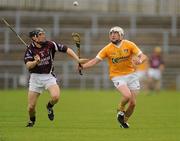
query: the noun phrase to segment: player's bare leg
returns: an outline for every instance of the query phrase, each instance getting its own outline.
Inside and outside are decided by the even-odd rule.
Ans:
[[[29,121],[27,125],[27,127],[31,127],[35,124],[36,118],[35,113],[36,113],[35,109],[37,101],[38,98],[40,94],[36,92],[29,91],[28,94],[28,109],[29,117]]]
[[[48,86],[48,90],[51,96],[51,99],[46,106],[48,111],[48,117],[51,121],[54,120],[54,115],[53,106],[57,103],[59,99],[60,91],[59,87],[56,83],[55,85],[53,85],[49,87]]]
[[[148,80],[148,86],[149,90],[152,90],[153,88],[153,80],[154,79],[150,78]]]
[[[155,84],[154,88],[155,86],[155,91],[158,93],[160,91],[161,87],[161,81],[159,80],[155,80]]]
[[[121,86],[120,86],[117,88],[119,92],[120,91],[122,94],[122,99],[118,107],[118,111],[117,116],[118,120],[123,128],[129,128],[128,122],[127,124],[125,121],[125,116],[126,118],[125,113],[126,110],[125,109],[127,104],[127,102],[128,104],[131,99],[131,93],[128,87],[126,86],[128,85],[123,85]]]
[[[124,123],[125,122],[127,122],[130,117],[133,113],[136,105],[136,96],[138,92],[139,91],[131,91],[131,99],[129,100],[129,104],[125,113]]]

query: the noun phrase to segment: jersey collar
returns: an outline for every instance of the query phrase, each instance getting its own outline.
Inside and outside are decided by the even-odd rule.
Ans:
[[[123,40],[122,40],[119,45],[115,45],[115,44],[113,45],[117,48],[120,48],[122,45]]]

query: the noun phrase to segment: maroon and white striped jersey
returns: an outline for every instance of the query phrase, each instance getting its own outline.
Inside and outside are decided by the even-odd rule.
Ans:
[[[54,69],[53,62],[56,50],[57,51],[65,53],[67,52],[67,46],[62,44],[57,44],[56,42],[50,41],[46,41],[42,46],[41,48],[36,47],[34,43],[31,43],[28,47],[25,52],[24,59],[25,64],[29,61],[33,61],[35,55],[39,55],[40,57],[40,63],[33,68],[28,70],[30,71],[28,72],[32,73],[45,74],[52,73]]]

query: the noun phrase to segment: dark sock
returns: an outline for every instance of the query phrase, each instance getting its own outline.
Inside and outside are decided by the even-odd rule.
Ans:
[[[51,107],[55,106],[53,105],[49,102],[48,101],[47,107],[53,108]]]
[[[30,120],[33,122],[35,122],[36,119],[34,115],[33,117],[30,117]]]

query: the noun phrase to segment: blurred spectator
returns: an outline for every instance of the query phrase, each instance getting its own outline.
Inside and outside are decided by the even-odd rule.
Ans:
[[[160,47],[158,46],[154,48],[153,51],[153,52],[149,58],[149,62],[148,77],[148,89],[151,90],[159,91],[161,88],[161,83],[162,73],[164,69],[165,65],[164,67],[163,55],[162,57],[162,51]]]

